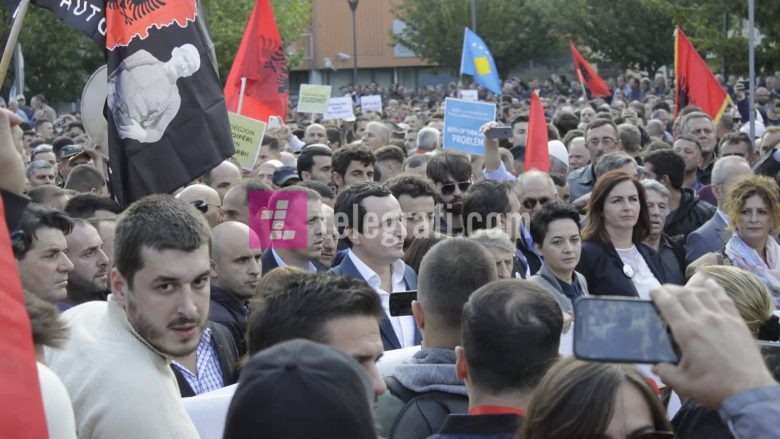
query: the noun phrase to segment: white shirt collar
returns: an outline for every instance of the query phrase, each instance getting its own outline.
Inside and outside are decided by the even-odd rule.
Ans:
[[[381,290],[381,280],[378,274],[366,264],[350,249],[348,251],[348,255],[360,274],[373,289],[378,291]],[[405,263],[400,258],[391,263],[392,283],[394,285],[402,283],[405,271]]]
[[[272,254],[276,262],[278,267],[284,267],[288,265],[277,253],[274,248],[271,248]],[[309,261],[305,270],[306,271],[312,273],[316,272],[317,270],[313,263]]]

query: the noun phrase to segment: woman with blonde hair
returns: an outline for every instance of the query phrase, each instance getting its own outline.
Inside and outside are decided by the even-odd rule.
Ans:
[[[747,325],[754,337],[760,340],[773,341],[780,339],[780,319],[773,315],[774,305],[771,294],[764,284],[752,273],[733,266],[708,265],[699,268],[687,283],[688,286],[703,286],[706,279],[711,278],[721,285],[734,302],[740,315]]]
[[[700,267],[686,285],[703,287],[706,279],[710,278],[719,284],[734,302],[738,312],[747,325],[754,338],[765,341],[778,341],[780,337],[780,319],[773,314],[774,306],[772,296],[762,282],[754,274],[733,266],[709,265]],[[723,423],[717,411],[707,409],[692,400],[686,400],[672,421],[679,438],[694,439],[731,438],[732,436],[727,425]]]
[[[725,248],[725,255],[732,265],[753,273],[767,288],[772,295],[776,307],[780,302],[780,247],[774,236],[780,229],[780,193],[776,182],[770,177],[755,175],[738,181],[728,192],[724,205],[724,210],[734,231]]]

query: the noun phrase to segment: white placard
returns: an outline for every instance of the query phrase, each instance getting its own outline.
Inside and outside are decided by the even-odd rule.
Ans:
[[[352,103],[352,99],[348,96],[340,97],[330,98],[328,102],[328,109],[323,118],[325,120],[341,119],[346,120],[354,119],[354,115]]]
[[[362,96],[360,100],[361,100],[361,108],[364,113],[368,111],[374,111],[381,114],[383,109],[382,104],[381,95],[370,95],[368,96]]]
[[[478,92],[477,90],[467,89],[463,89],[459,91],[463,100],[472,101],[478,101]]]

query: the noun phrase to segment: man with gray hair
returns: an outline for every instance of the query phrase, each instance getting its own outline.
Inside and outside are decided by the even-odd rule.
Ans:
[[[635,159],[625,152],[621,151],[604,154],[598,161],[595,166],[595,174],[597,179],[608,172],[615,170],[620,170],[636,177],[638,176],[638,166]]]
[[[372,121],[367,124],[365,132],[362,138],[362,143],[370,148],[372,152],[390,143],[390,138],[391,130],[384,123]]]
[[[714,124],[710,116],[700,111],[695,111],[684,116],[680,122],[680,134],[693,137],[697,139],[701,145],[703,162],[699,169],[698,181],[704,185],[710,184],[712,171],[715,159],[715,147],[717,142]]]
[[[724,248],[732,233],[728,226],[729,221],[728,217],[722,209],[729,189],[740,179],[753,174],[753,170],[745,159],[737,156],[720,157],[714,164],[712,175],[712,191],[717,201],[716,213],[700,227],[689,234],[686,241],[686,263],[689,264],[708,252],[718,252]]]
[[[645,126],[645,130],[651,139],[666,141],[672,140],[667,135],[663,121],[656,119],[650,119]]]
[[[54,168],[49,162],[42,160],[35,160],[28,165],[26,171],[26,175],[30,188],[34,188],[45,185],[54,185],[56,180]]]
[[[632,157],[636,158],[642,153],[642,147],[641,143],[642,135],[638,127],[630,123],[623,123],[618,126],[618,131],[620,140],[623,146],[624,151]]]
[[[417,154],[421,154],[434,151],[440,147],[439,143],[440,133],[438,129],[431,127],[424,127],[418,131],[416,144],[417,146]]]

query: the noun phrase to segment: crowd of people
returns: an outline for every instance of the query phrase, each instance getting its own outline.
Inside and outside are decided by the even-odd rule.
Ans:
[[[382,94],[384,113],[359,112],[354,121],[321,121],[320,116],[290,112],[285,124],[268,128],[253,169],[243,169],[230,158],[172,194],[155,194],[122,207],[111,198],[107,148],[87,136],[78,114],[57,114],[39,94],[28,107],[22,95],[0,110],[0,185],[7,224],[32,327],[48,430],[51,438],[247,438],[251,437],[390,438],[779,438],[780,374],[765,353],[780,349],[780,285],[780,75],[762,78],[754,98],[736,77],[723,81],[735,104],[717,121],[693,105],[677,109],[667,79],[626,75],[609,80],[614,97],[590,99],[563,76],[544,81],[506,80],[497,119],[481,127],[510,126],[512,138],[484,140],[484,155],[468,155],[442,147],[444,98],[459,96],[456,83],[412,93],[402,87],[344,87],[345,95]],[[575,304],[590,296],[621,296],[652,301],[668,326],[679,350],[680,362],[649,367],[576,359],[567,343],[578,320]],[[275,242],[258,249],[253,195],[259,191],[295,192],[305,198],[305,241],[293,247]],[[548,122],[550,170],[524,169],[529,112],[528,91],[539,88]],[[758,122],[754,139],[747,132],[752,98]],[[395,304],[400,298],[414,297],[402,313]],[[633,331],[646,327],[628,318],[625,322]]]

